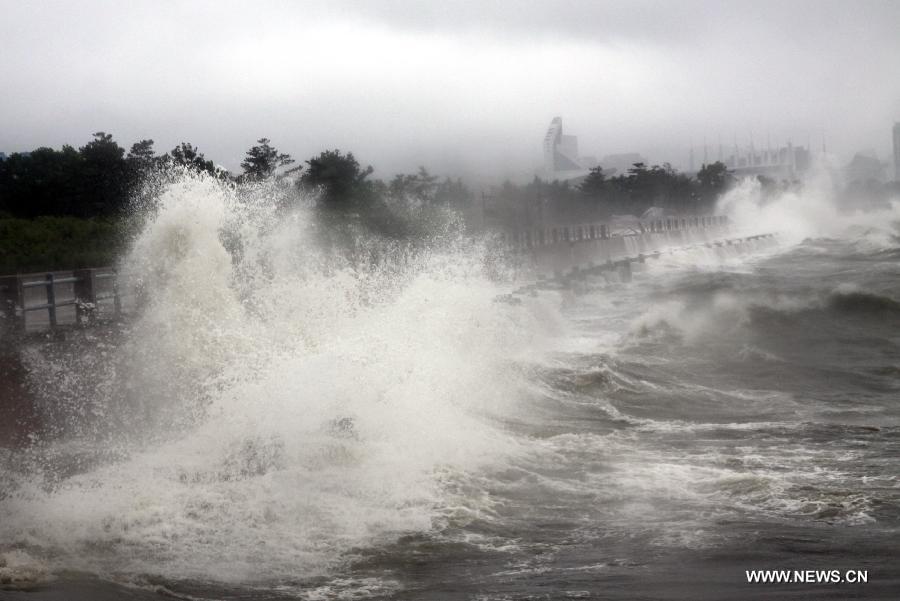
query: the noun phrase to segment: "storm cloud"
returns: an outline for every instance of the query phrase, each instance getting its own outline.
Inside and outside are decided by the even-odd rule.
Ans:
[[[329,147],[352,151],[384,177],[424,164],[441,174],[528,177],[540,163],[540,140],[551,117],[562,116],[567,130],[579,136],[582,153],[597,155],[638,150],[653,160],[684,164],[687,148],[749,142],[826,145],[843,158],[868,147],[886,156],[893,120],[900,120],[900,2],[615,2],[258,2],[1,2],[0,151],[8,153],[44,145],[83,144],[95,130],[111,131],[123,145],[153,137],[160,152],[187,140],[227,168],[236,169],[245,150],[261,135],[301,160]]]

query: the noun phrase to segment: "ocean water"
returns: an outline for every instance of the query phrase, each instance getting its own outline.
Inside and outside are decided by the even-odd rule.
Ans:
[[[632,283],[601,276],[521,298],[521,304],[495,301],[528,276],[498,260],[492,244],[446,233],[416,250],[358,240],[356,250],[374,261],[335,260],[309,212],[279,213],[262,189],[248,199],[208,181],[187,179],[170,186],[125,260],[137,296],[146,293],[137,316],[115,335],[91,334],[73,353],[30,349],[25,363],[43,378],[34,385],[45,423],[28,445],[0,450],[0,571],[2,599],[840,599],[900,598],[900,210],[896,207],[863,214],[840,214],[815,190],[764,203],[749,183],[722,200],[737,233],[779,232],[777,239],[739,246],[673,252],[635,268]],[[866,584],[750,584],[746,569],[867,570]]]

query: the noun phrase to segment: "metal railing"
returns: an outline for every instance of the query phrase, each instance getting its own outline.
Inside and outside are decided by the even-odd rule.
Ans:
[[[547,246],[563,243],[572,243],[595,240],[603,240],[624,235],[636,235],[648,233],[658,233],[723,226],[728,224],[728,218],[724,216],[691,216],[689,217],[670,217],[635,222],[634,232],[630,234],[617,234],[609,224],[601,223],[566,225],[538,228],[534,228],[502,233],[501,237],[503,241],[515,247],[524,249]]]
[[[67,272],[52,272],[41,274],[28,274],[0,277],[0,311],[3,315],[2,329],[11,332],[24,333],[28,328],[28,315],[38,312],[46,312],[49,329],[55,329],[63,325],[87,325],[97,320],[100,303],[112,300],[114,318],[121,316],[122,306],[118,283],[118,275],[115,270],[108,268],[82,269]],[[59,309],[73,305],[75,309],[75,319],[73,324],[61,324],[59,317]],[[37,303],[29,303],[29,290],[44,289],[44,301]],[[72,285],[72,298],[59,299],[58,287]],[[100,283],[105,281],[111,282],[103,291]]]
[[[52,330],[67,325],[87,325],[97,321],[100,302],[112,300],[114,317],[118,318],[122,312],[122,300],[119,288],[119,275],[112,267],[8,276],[0,276],[0,311],[3,317],[0,327],[0,332],[25,333],[28,328],[28,315],[42,311],[47,311],[47,325]],[[594,223],[534,228],[500,234],[504,242],[521,250],[599,240],[607,240],[626,236],[723,226],[729,222],[726,216],[691,216],[687,217],[669,217],[635,222],[630,233],[615,232],[608,223]],[[75,306],[75,323],[61,324],[59,318],[59,308]],[[45,301],[29,305],[26,291],[40,288],[45,290]],[[58,299],[57,286],[72,285],[72,298]],[[101,292],[99,282],[111,280],[106,292]]]

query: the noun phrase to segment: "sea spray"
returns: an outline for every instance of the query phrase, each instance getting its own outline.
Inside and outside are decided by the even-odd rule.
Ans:
[[[715,213],[727,215],[739,231],[750,233],[778,233],[785,243],[795,244],[805,239],[825,236],[864,240],[889,248],[895,244],[893,223],[900,222],[900,196],[877,210],[852,209],[836,197],[838,185],[834,169],[818,163],[804,179],[788,188],[776,191],[765,191],[759,179],[743,178],[717,201]]]
[[[539,350],[544,327],[536,316],[549,311],[537,298],[517,307],[493,301],[502,288],[485,276],[484,246],[466,240],[396,249],[371,265],[332,257],[315,241],[316,217],[306,206],[287,210],[249,188],[238,189],[209,178],[182,175],[165,188],[120,268],[129,279],[136,309],[121,343],[103,354],[115,367],[108,376],[93,416],[107,427],[77,430],[56,443],[117,450],[50,482],[41,477],[42,470],[20,469],[13,494],[0,500],[0,540],[46,560],[53,569],[70,568],[129,578],[139,574],[235,582],[297,578],[321,573],[346,559],[351,550],[406,533],[432,530],[449,502],[444,485],[472,470],[517,454],[520,444],[501,424],[516,410],[521,377],[508,363]]]

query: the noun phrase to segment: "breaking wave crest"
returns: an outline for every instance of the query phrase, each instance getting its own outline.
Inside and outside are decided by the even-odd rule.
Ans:
[[[339,254],[308,206],[285,210],[270,187],[236,189],[207,178],[182,176],[166,188],[124,262],[138,307],[135,320],[109,353],[102,379],[78,402],[96,427],[70,433],[69,444],[98,445],[114,451],[63,478],[49,478],[52,452],[35,450],[33,463],[17,476],[13,493],[1,501],[0,539],[59,566],[101,573],[248,582],[314,575],[346,560],[355,549],[405,533],[431,530],[455,502],[447,485],[457,476],[518,453],[519,442],[501,426],[501,417],[514,410],[521,377],[507,363],[538,348],[543,327],[531,309],[538,299],[516,306],[493,302],[501,287],[482,243],[445,231],[441,238],[410,246],[366,236],[361,230],[349,233]]]

